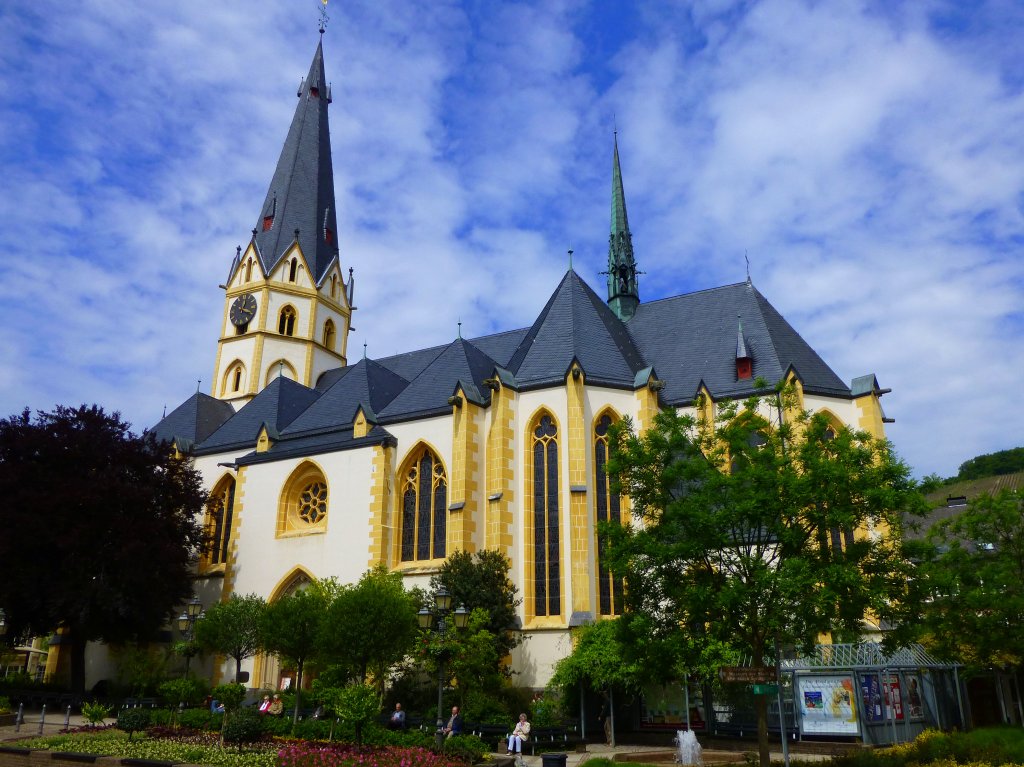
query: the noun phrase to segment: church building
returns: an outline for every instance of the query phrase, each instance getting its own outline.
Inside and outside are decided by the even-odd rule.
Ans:
[[[630,233],[617,144],[613,147],[607,279],[599,294],[570,267],[530,326],[380,358],[350,359],[347,346],[353,312],[354,282],[339,244],[328,117],[331,100],[320,43],[298,92],[298,103],[272,179],[248,240],[229,265],[211,393],[198,392],[159,421],[153,432],[193,459],[213,494],[206,521],[216,545],[199,564],[197,592],[206,605],[230,595],[255,593],[272,602],[316,577],[352,582],[378,563],[403,574],[407,587],[424,586],[453,551],[498,550],[508,557],[521,598],[519,620],[526,639],[511,658],[521,686],[541,687],[549,680],[554,662],[570,652],[569,627],[621,612],[621,585],[603,564],[595,526],[627,516],[628,500],[613,493],[605,473],[609,426],[627,416],[642,430],[660,408],[693,409],[701,394],[711,403],[751,395],[756,379],[793,381],[803,407],[883,438],[885,420],[877,380],[870,374],[844,382],[749,281],[644,302]],[[251,686],[279,688],[287,674],[270,657],[247,660]]]

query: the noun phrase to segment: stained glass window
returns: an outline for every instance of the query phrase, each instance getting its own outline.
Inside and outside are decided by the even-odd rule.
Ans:
[[[442,464],[428,448],[424,447],[413,456],[403,477],[402,502],[401,561],[409,561],[445,558],[446,552],[447,481]]]
[[[608,430],[613,422],[612,417],[606,414],[600,418],[595,428],[595,515],[597,523],[612,523],[619,524],[621,520],[620,496],[613,490],[605,469],[608,458]],[[606,537],[598,531],[597,538],[597,559],[599,611],[601,615],[616,615],[622,613],[623,593],[623,579],[611,573],[605,562],[606,556]]]
[[[539,420],[533,432],[533,527],[534,549],[534,602],[536,615],[559,615],[561,611],[560,598],[560,561],[558,487],[558,448],[556,427],[549,415],[544,415]]]

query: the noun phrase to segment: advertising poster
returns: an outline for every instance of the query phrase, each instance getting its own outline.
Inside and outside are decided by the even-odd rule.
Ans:
[[[798,701],[800,706],[801,726],[802,731],[809,734],[857,735],[859,731],[853,679],[851,675],[815,675],[798,677]]]
[[[892,719],[894,711],[896,721],[904,721],[904,716],[899,677],[893,675],[889,675],[885,678],[883,686],[887,702],[887,716]]]
[[[924,715],[921,688],[920,679],[917,674],[906,674],[905,678],[907,686],[907,704],[909,716],[911,720],[918,719],[922,719]]]
[[[861,678],[861,686],[863,706],[865,714],[865,721],[869,723],[880,723],[885,721],[885,708],[880,677],[878,674],[863,674]]]

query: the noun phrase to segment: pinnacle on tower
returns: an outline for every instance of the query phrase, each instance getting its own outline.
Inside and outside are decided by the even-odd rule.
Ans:
[[[628,222],[616,134],[614,145],[610,237],[608,260],[608,304],[621,320],[626,321],[632,318],[639,303],[636,265]]]

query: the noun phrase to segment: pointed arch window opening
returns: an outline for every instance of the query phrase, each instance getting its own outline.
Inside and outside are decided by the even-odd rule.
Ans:
[[[208,565],[217,565],[227,562],[229,549],[235,491],[235,479],[230,478],[214,493],[207,511],[207,528],[210,548],[207,557]]]
[[[232,392],[237,392],[241,390],[243,381],[244,369],[241,363],[237,363],[228,371],[228,380],[226,383],[225,388]]]
[[[274,216],[272,215],[267,215],[263,217],[262,224],[262,231],[266,232],[271,230],[273,226]]]
[[[323,345],[328,349],[333,351],[336,334],[335,326],[332,320],[328,319],[325,323],[323,333]]]
[[[252,280],[253,259],[250,257],[247,261],[246,267],[245,280],[247,282],[251,282]]]
[[[400,558],[402,562],[437,559],[443,559],[446,555],[447,481],[443,465],[428,448],[424,448],[409,465],[403,477],[402,498],[401,543]]]
[[[278,330],[279,334],[287,336],[293,336],[296,322],[296,311],[290,306],[286,306],[281,309],[279,317]]]
[[[597,423],[594,436],[595,456],[595,518],[597,523],[621,524],[621,500],[619,494],[612,489],[611,482],[605,470],[609,455],[608,430],[614,422],[610,415],[605,414]],[[597,535],[597,557],[599,614],[609,616],[622,614],[624,585],[623,578],[612,573],[605,563],[607,547],[607,538],[598,530]]]
[[[534,575],[534,614],[538,616],[560,616],[561,610],[559,501],[558,492],[559,481],[557,429],[550,415],[542,415],[533,431],[533,519]]]
[[[296,282],[298,270],[298,260],[295,256],[290,260],[288,282]]]

